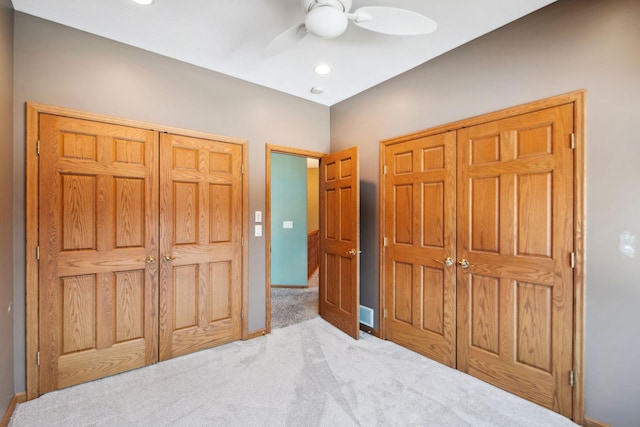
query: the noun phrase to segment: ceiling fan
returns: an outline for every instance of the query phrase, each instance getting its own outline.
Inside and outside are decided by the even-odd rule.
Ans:
[[[265,50],[265,55],[270,56],[280,53],[293,46],[309,34],[322,38],[330,39],[338,37],[346,31],[349,21],[362,28],[375,32],[391,35],[419,35],[431,33],[437,28],[437,23],[427,17],[412,11],[393,7],[375,6],[364,6],[351,13],[352,0],[302,0],[302,7],[306,14],[304,22],[289,29],[272,40]]]

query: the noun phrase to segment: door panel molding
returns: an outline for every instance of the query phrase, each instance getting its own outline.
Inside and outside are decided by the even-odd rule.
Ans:
[[[91,121],[110,125],[123,126],[161,133],[169,133],[241,145],[243,166],[247,164],[248,156],[247,147],[248,141],[244,139],[178,128],[49,105],[27,102],[26,107],[26,234],[26,284],[26,394],[28,401],[40,395],[38,358],[39,346],[39,262],[38,258],[39,242],[39,176],[40,172],[39,157],[39,123],[41,114],[48,114],[67,118]],[[134,164],[140,160],[137,150],[126,141],[119,141],[113,153],[116,163],[122,159],[128,164]],[[115,244],[125,252],[136,252],[140,236],[128,231],[114,235]],[[242,248],[242,306],[246,314],[248,307],[248,244]],[[243,173],[242,186],[242,235],[247,237],[248,225],[248,181]],[[139,190],[139,185],[135,179],[114,183],[114,187],[127,194],[127,200],[135,200],[129,197]],[[136,276],[132,273],[125,277],[109,279],[116,286],[131,288],[132,281]],[[114,331],[115,338],[130,339],[135,331],[121,330],[116,329]],[[242,321],[242,339],[248,339],[248,316],[243,316]],[[157,358],[158,354],[157,348],[152,354],[147,354],[147,358]],[[132,209],[133,216],[137,210],[133,201],[128,208]],[[158,183],[152,182],[153,191],[157,189]],[[122,310],[129,310],[127,306],[122,306]],[[157,322],[153,327],[157,333]],[[98,279],[105,283],[107,279]],[[155,160],[157,164],[157,147]]]
[[[575,266],[572,271],[573,287],[573,298],[572,365],[575,381],[572,397],[572,419],[580,425],[584,419],[584,327],[585,305],[584,297],[585,275],[585,155],[585,125],[584,121],[586,90],[578,90],[556,96],[485,114],[386,140],[380,141],[380,166],[379,170],[380,182],[379,228],[380,232],[380,276],[382,280],[380,287],[380,305],[383,309],[378,313],[381,337],[386,338],[387,332],[384,319],[385,295],[385,214],[385,165],[387,161],[385,154],[388,147],[414,140],[518,116],[536,111],[573,104],[573,180],[572,184],[573,200],[573,251],[575,255]],[[521,243],[537,255],[544,255],[546,249],[543,243],[534,236],[521,236]],[[486,145],[479,153],[479,160],[490,161],[491,153],[490,146]],[[543,301],[540,292],[526,289],[534,299]],[[522,154],[533,153],[542,148],[534,146],[527,146]],[[494,254],[486,250],[480,255],[489,258]],[[530,182],[539,181],[543,177],[536,176],[530,178]],[[540,360],[529,360],[534,364],[543,362]],[[529,188],[527,182],[522,182],[523,188]],[[545,256],[541,256],[538,262],[545,262]],[[486,246],[486,239],[481,242]]]

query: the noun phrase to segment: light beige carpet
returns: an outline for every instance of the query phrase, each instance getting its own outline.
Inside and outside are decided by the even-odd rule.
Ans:
[[[356,342],[318,317],[296,325],[274,330],[271,335],[243,342],[236,342],[123,374],[47,394],[17,407],[9,426],[331,426],[534,426],[559,427],[576,425],[564,417],[454,370],[450,369],[390,342],[366,335]]]
[[[271,287],[271,325],[272,329],[280,328],[303,322],[318,316],[318,299],[319,289],[318,285],[319,273],[318,269],[309,278],[307,287],[294,288],[296,287],[285,288]]]

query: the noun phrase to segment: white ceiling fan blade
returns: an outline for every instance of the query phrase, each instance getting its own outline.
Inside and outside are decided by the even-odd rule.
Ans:
[[[371,31],[392,35],[419,35],[431,33],[436,30],[437,26],[436,22],[416,12],[398,8],[375,6],[361,7],[352,14],[354,24]]]
[[[299,24],[290,28],[273,39],[265,49],[262,55],[268,57],[277,55],[293,47],[307,35],[305,24]]]

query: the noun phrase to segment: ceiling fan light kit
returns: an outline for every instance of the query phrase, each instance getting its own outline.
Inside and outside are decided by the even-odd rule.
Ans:
[[[307,31],[321,38],[334,38],[339,36],[346,31],[348,24],[348,19],[345,13],[329,5],[324,5],[313,9],[306,14],[305,25]]]

